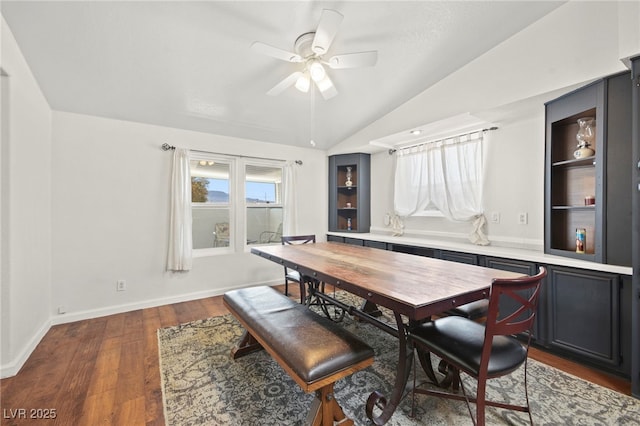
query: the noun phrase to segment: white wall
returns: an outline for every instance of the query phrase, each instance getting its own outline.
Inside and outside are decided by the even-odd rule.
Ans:
[[[543,209],[544,183],[544,144],[529,144],[524,135],[544,140],[544,110],[541,106],[539,113],[533,115],[528,119],[501,126],[499,130],[488,133],[484,144],[485,166],[485,183],[483,189],[483,204],[489,220],[492,212],[500,213],[500,223],[488,223],[486,229],[492,244],[498,245],[543,250]],[[392,229],[384,226],[384,213],[393,213],[394,156],[390,155],[385,151],[372,155],[372,187],[377,189],[372,194],[372,232],[387,233]],[[444,218],[426,217],[417,217],[405,219],[405,234],[435,238],[452,238],[466,241],[471,229],[470,223],[448,221]],[[528,213],[528,225],[519,225],[517,219],[520,212]]]
[[[466,113],[497,124],[501,129],[490,134],[485,159],[487,170],[484,192],[485,212],[500,212],[500,224],[488,223],[489,239],[498,244],[543,249],[544,162],[544,103],[582,84],[626,69],[621,59],[640,52],[640,2],[569,2],[533,24],[401,106],[330,150],[329,154],[375,150],[368,142],[427,124]],[[392,211],[393,158],[384,151],[374,156],[372,163],[372,228],[381,227],[384,214]],[[448,222],[444,219],[420,218],[407,220],[406,231],[431,235],[467,235],[470,225]],[[528,212],[528,225],[518,225],[516,219],[519,212]]]
[[[2,141],[0,175],[2,192],[0,228],[2,237],[1,258],[1,311],[0,370],[2,377],[15,374],[47,330],[50,324],[51,274],[51,110],[27,65],[6,22],[1,18],[1,58],[0,67],[8,76],[2,78]]]
[[[180,274],[165,272],[167,241],[169,195],[168,191],[172,153],[160,150],[161,143],[211,152],[289,160],[303,160],[298,170],[299,233],[315,233],[321,239],[327,228],[327,161],[325,151],[262,143],[189,131],[61,112],[53,112],[53,245],[53,294],[50,314],[58,322],[223,293],[232,288],[263,283],[282,282],[282,268],[247,252],[195,258],[193,271]],[[127,291],[116,293],[116,282],[119,278],[127,280]],[[64,306],[67,312],[63,315],[56,314],[58,306]]]

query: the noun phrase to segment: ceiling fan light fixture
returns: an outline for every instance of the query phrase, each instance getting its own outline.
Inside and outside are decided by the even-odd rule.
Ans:
[[[315,82],[319,82],[326,78],[326,72],[324,68],[320,62],[316,60],[311,60],[309,64],[309,72],[311,76],[311,77]]]
[[[310,86],[310,79],[308,73],[304,73],[296,80],[295,87],[300,91],[304,93],[308,93]]]
[[[318,81],[314,80],[316,83],[316,85],[320,91],[321,92],[325,92],[330,89],[334,87],[332,82],[329,78],[324,78]]]

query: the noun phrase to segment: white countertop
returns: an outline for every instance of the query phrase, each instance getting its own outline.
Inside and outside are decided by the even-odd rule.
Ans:
[[[604,264],[565,257],[546,254],[541,251],[495,246],[491,245],[483,246],[457,241],[450,241],[442,239],[419,238],[407,236],[395,236],[371,233],[354,233],[328,232],[327,235],[397,244],[455,251],[518,260],[528,261],[537,263],[571,267],[597,271],[608,272],[631,276],[633,271],[632,267]]]

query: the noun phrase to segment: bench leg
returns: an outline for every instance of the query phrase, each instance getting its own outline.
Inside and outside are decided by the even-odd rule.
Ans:
[[[231,351],[231,358],[236,359],[253,352],[263,349],[263,348],[260,344],[249,332],[245,330],[238,344]]]
[[[346,417],[342,409],[334,397],[333,388],[333,382],[316,391],[316,397],[313,402],[310,411],[308,415],[306,424],[313,426],[331,426],[335,425],[354,426],[354,421]]]

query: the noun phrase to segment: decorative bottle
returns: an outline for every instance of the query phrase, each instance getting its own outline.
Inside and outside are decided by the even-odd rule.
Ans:
[[[351,218],[347,218],[347,230],[352,230],[352,220]]]
[[[593,117],[584,117],[577,120],[579,126],[579,130],[576,135],[576,138],[578,142],[577,149],[574,153],[574,157],[577,159],[588,157],[594,155],[594,150],[590,147],[594,143],[595,137],[595,131],[594,127],[595,121]]]
[[[345,186],[349,187],[353,186],[352,177],[352,167],[348,166],[350,167],[346,167],[347,171],[346,172],[346,179]]]

